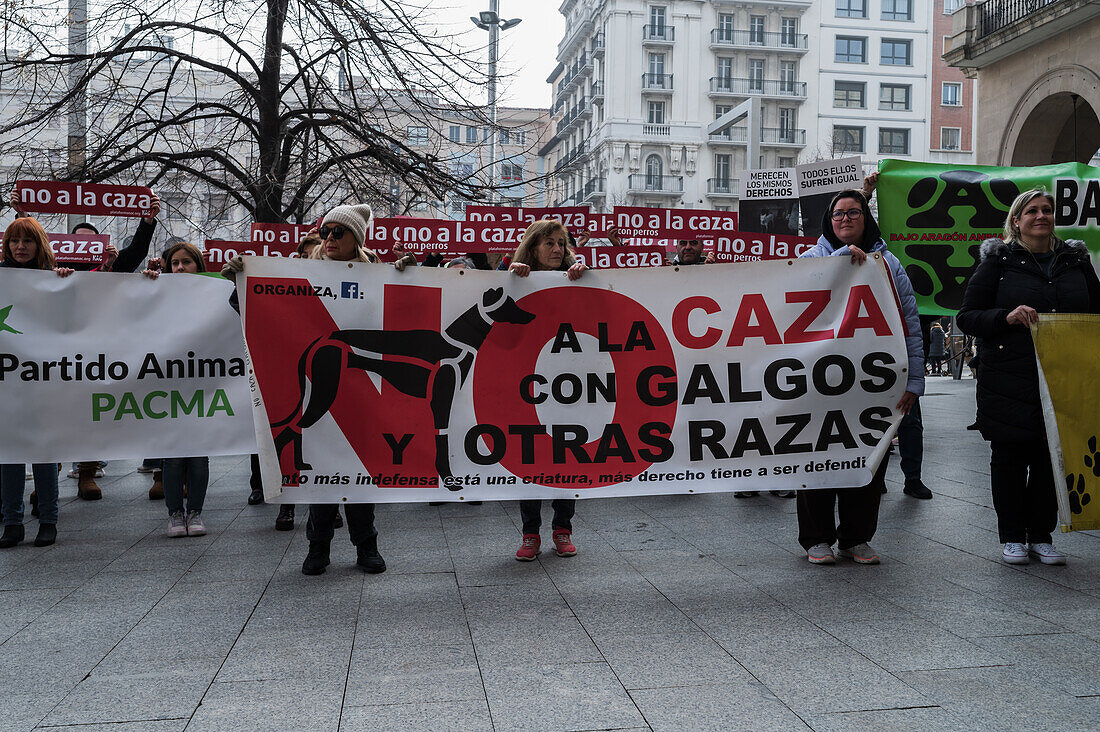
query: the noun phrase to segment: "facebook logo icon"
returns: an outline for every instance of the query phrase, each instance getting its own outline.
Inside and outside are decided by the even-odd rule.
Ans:
[[[341,287],[341,298],[360,299],[359,283],[355,282],[343,281]]]

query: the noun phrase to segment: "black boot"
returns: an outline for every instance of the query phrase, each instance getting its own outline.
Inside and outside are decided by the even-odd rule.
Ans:
[[[29,499],[31,507],[31,514],[34,518],[39,516],[38,500],[36,489],[31,491]]]
[[[263,491],[259,489],[256,489],[251,491],[247,501],[248,505],[256,505],[264,503],[264,496]]]
[[[293,530],[294,526],[295,512],[295,508],[294,504],[283,504],[280,508],[278,515],[275,522],[275,528],[279,531],[288,531]]]
[[[48,523],[40,523],[38,533],[33,546],[40,547],[48,546],[55,543],[57,535],[56,524]]]
[[[386,569],[386,565],[384,560],[378,552],[377,543],[377,534],[375,536],[365,540],[357,547],[357,564],[365,571],[369,573],[383,573]]]
[[[9,548],[13,547],[25,539],[25,530],[22,524],[15,525],[8,525],[4,526],[4,530],[2,536],[0,536],[0,548]]]
[[[309,546],[309,550],[302,566],[302,573],[308,575],[316,575],[323,574],[330,561],[330,544],[326,541],[310,541]]]

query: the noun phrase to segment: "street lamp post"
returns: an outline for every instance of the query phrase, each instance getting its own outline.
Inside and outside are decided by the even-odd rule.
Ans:
[[[489,153],[489,178],[492,192],[494,191],[498,182],[495,175],[497,132],[496,86],[497,76],[497,63],[500,31],[514,27],[522,21],[518,18],[505,20],[500,19],[498,8],[498,0],[490,0],[490,7],[488,11],[481,11],[478,17],[471,17],[471,21],[478,27],[489,32],[489,60],[488,103],[491,123]]]

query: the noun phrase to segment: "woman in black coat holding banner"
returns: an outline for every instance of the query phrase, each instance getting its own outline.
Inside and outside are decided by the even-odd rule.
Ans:
[[[69,268],[58,268],[45,230],[33,217],[23,217],[10,224],[3,232],[1,267],[10,269],[53,270],[61,277],[71,275],[73,270]],[[0,542],[0,548],[10,548],[21,542],[26,537],[23,523],[25,478],[24,463],[0,465],[0,501],[4,527]],[[40,547],[53,544],[56,539],[56,526],[59,514],[58,479],[57,462],[33,463],[32,468],[39,515],[39,529],[34,544]]]
[[[990,479],[1004,562],[1012,564],[1027,564],[1031,556],[1046,564],[1065,564],[1066,556],[1053,547],[1051,534],[1057,523],[1057,499],[1039,392],[1038,371],[1030,326],[1038,321],[1041,313],[1100,313],[1100,284],[1083,241],[1061,241],[1054,233],[1054,198],[1039,188],[1019,194],[1010,208],[1002,239],[986,239],[981,248],[981,260],[967,286],[957,320],[963,332],[978,337],[977,406],[977,428],[991,446]]]
[[[513,255],[509,270],[519,276],[526,277],[533,271],[565,271],[570,281],[575,281],[582,276],[586,268],[583,262],[576,261],[569,244],[569,234],[560,222],[553,220],[541,220],[531,224],[526,230],[523,239]],[[522,500],[520,504],[523,536],[521,546],[516,553],[517,561],[533,561],[541,550],[541,500]],[[576,501],[572,499],[554,499],[553,504],[552,537],[556,555],[563,557],[574,556],[578,552],[571,538],[571,520],[575,512]]]

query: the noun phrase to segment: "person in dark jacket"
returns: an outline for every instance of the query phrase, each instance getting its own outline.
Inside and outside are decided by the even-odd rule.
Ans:
[[[1069,312],[1100,313],[1100,284],[1083,241],[1061,241],[1054,233],[1054,198],[1040,188],[1019,194],[1011,206],[1004,228],[1004,239],[986,239],[981,248],[981,260],[969,282],[956,320],[963,331],[980,339],[977,378],[977,428],[991,446],[990,480],[1004,562],[1025,565],[1031,556],[1046,564],[1065,564],[1066,556],[1053,547],[1051,533],[1057,521],[1057,502],[1039,392],[1038,372],[1030,326],[1038,321],[1041,313]]]
[[[3,231],[0,267],[15,269],[52,270],[62,277],[72,275],[72,268],[58,268],[45,229],[32,217],[22,217],[11,224]],[[0,548],[10,548],[21,542],[25,535],[23,520],[24,507],[23,498],[26,476],[23,463],[0,465],[0,510],[3,522],[3,533],[0,537]],[[56,539],[56,526],[59,514],[58,471],[56,462],[32,464],[39,519],[39,529],[34,544],[40,547],[52,545]]]
[[[822,216],[823,236],[801,257],[849,256],[854,264],[863,264],[869,251],[881,253],[887,263],[905,320],[908,363],[906,390],[896,409],[904,414],[915,408],[919,396],[924,393],[924,353],[916,301],[912,285],[898,259],[888,250],[865,197],[860,191],[846,190],[836,194]],[[867,485],[842,489],[816,489],[799,491],[796,504],[799,527],[799,542],[807,552],[807,560],[815,564],[832,564],[837,559],[832,550],[833,541],[837,543],[840,557],[862,564],[879,564],[880,558],[868,544],[877,529],[879,507],[888,462],[885,456]],[[834,519],[834,505],[839,516],[839,524]]]

